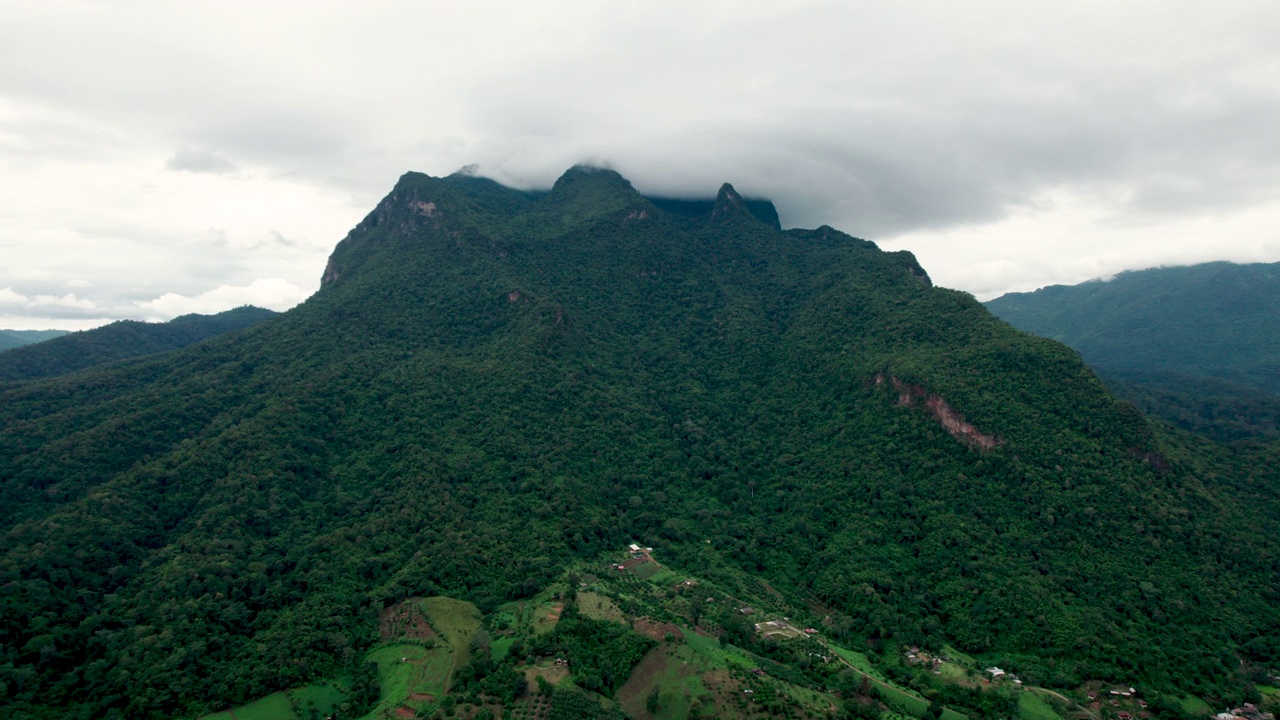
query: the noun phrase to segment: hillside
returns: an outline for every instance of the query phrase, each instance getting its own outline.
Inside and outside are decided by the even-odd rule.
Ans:
[[[0,330],[0,352],[14,348],[51,339],[66,334],[67,331],[57,330]]]
[[[799,607],[826,608],[849,647],[950,646],[982,660],[1012,663],[1057,688],[1111,680],[1229,701],[1246,691],[1246,671],[1274,669],[1280,644],[1276,463],[1249,462],[1158,434],[1132,407],[1113,398],[1073,350],[1014,330],[965,294],[935,287],[909,252],[888,252],[831,228],[781,230],[726,184],[704,214],[669,212],[641,196],[617,173],[576,167],[544,194],[520,193],[479,177],[408,174],[334,250],[315,296],[272,321],[163,355],[0,387],[0,679],[4,717],[189,717],[334,677],[362,698],[383,612],[411,598],[446,596],[472,603],[487,617],[512,602],[533,601],[573,568],[637,541],[696,573],[710,544],[733,572],[748,573]],[[624,678],[623,665],[597,667],[599,688]],[[607,632],[628,659],[638,646]]]
[[[185,347],[215,335],[245,328],[276,315],[274,311],[250,306],[244,306],[212,315],[188,314],[163,323],[150,323],[128,320],[115,322],[95,329],[70,333],[60,333],[52,338],[0,353],[0,382],[24,380],[61,375],[97,365]]]
[[[1173,373],[1195,377],[1215,378],[1280,397],[1280,264],[1237,264],[1217,262],[1183,267],[1156,268],[1122,273],[1107,281],[1093,281],[1073,286],[1051,286],[1029,293],[1011,293],[986,303],[993,313],[1022,330],[1058,340],[1078,350],[1086,362],[1104,370]]]
[[[1280,440],[1280,305],[1280,264],[1239,265],[1220,262],[1186,267],[1162,268],[1122,273],[1111,280],[1045,288],[1032,293],[1012,293],[986,303],[990,310],[1019,329],[1062,341],[1075,349],[1098,371],[1114,393],[1149,414],[1220,442]]]

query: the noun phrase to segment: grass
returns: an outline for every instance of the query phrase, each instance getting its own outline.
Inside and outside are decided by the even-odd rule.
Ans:
[[[953,682],[959,681],[967,676],[967,672],[966,668],[955,663],[947,662],[943,662],[938,669],[940,676],[945,680]]]
[[[290,692],[291,697],[298,702],[299,707],[304,708],[309,704],[313,704],[323,717],[331,714],[334,707],[344,699],[345,695],[338,687],[328,683],[321,683],[297,689]]]
[[[581,613],[588,618],[613,622],[626,623],[625,615],[611,599],[603,595],[587,591],[577,593],[577,604]]]
[[[379,648],[368,655],[367,659],[378,664],[381,692],[378,704],[372,712],[364,717],[369,720],[387,714],[400,705],[410,705],[409,696],[414,693],[425,692],[439,696],[443,689],[443,677],[449,666],[447,649],[439,648],[429,650],[417,644],[396,644]]]
[[[555,629],[559,621],[550,619],[550,615],[555,611],[558,601],[548,601],[534,606],[532,618],[532,632],[536,636],[548,633]]]
[[[657,565],[651,562],[646,562],[636,566],[629,571],[636,577],[640,579],[645,580],[652,578],[660,572],[668,572],[663,570]]]
[[[421,603],[432,624],[444,637],[452,648],[452,670],[462,666],[470,659],[470,641],[472,636],[481,626],[482,616],[477,607],[471,603],[442,596],[437,596],[424,599]],[[445,687],[447,691],[448,683],[446,677]]]
[[[292,709],[294,701],[301,708],[305,708],[308,702],[315,705],[323,717],[329,715],[333,709],[344,697],[343,692],[327,682],[291,690],[276,692],[246,705],[226,711],[204,716],[200,720],[233,720],[233,711],[235,720],[302,720]]]
[[[859,671],[870,676],[874,679],[883,681],[884,677],[872,666],[868,657],[863,653],[846,649],[834,644],[828,644],[827,647]]]
[[[807,709],[825,712],[830,708],[830,701],[823,695],[813,690],[797,686],[790,683],[779,681],[780,688],[801,706]]]
[[[827,644],[828,648],[846,661],[856,670],[870,677],[886,703],[898,711],[916,718],[924,716],[928,710],[929,702],[923,698],[891,683],[873,667],[865,654],[847,649],[834,644]],[[963,720],[967,716],[947,708],[941,717],[947,720]]]
[[[222,712],[211,715],[205,716],[200,720],[231,720],[233,716],[239,720],[299,720],[292,710],[288,692],[280,691],[228,712]]]
[[[673,647],[664,645],[654,649],[643,659],[630,680],[619,692],[619,698],[625,710],[633,717],[660,720],[676,720],[689,717],[690,708],[697,698],[710,695],[698,673],[706,668],[709,662],[690,646],[682,645]],[[645,707],[646,699],[654,691],[658,692],[659,700],[657,713],[650,715]]]
[[[683,633],[687,645],[698,654],[705,658],[716,668],[727,667],[728,661],[725,657],[726,652],[717,638],[712,638],[699,635],[691,630],[685,629]]]
[[[1188,695],[1179,700],[1185,712],[1192,715],[1199,716],[1209,715],[1213,713],[1213,708],[1204,701],[1196,696]]]
[[[683,577],[676,573],[666,569],[660,569],[645,578],[651,582],[660,586],[673,585],[681,580]]]
[[[515,641],[515,637],[505,637],[493,641],[490,645],[490,656],[492,661],[497,662],[506,657]]]
[[[1027,691],[1019,694],[1018,711],[1021,720],[1062,720],[1061,716],[1042,698],[1037,693]]]

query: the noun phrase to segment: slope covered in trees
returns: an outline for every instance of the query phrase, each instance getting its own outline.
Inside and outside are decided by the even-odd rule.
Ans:
[[[992,312],[1020,329],[1061,341],[1079,351],[1087,363],[1106,370],[1179,373],[1183,375],[1216,378],[1280,396],[1280,264],[1239,264],[1216,262],[1198,265],[1149,269],[1122,273],[1107,281],[1093,281],[1071,286],[1050,286],[1031,293],[1011,293],[986,303]]]
[[[215,335],[248,327],[276,315],[275,311],[249,306],[244,306],[212,315],[191,314],[180,316],[164,323],[151,323],[129,320],[119,321],[94,329],[66,334],[62,332],[50,339],[11,350],[0,355],[0,381],[14,381],[61,375],[97,365],[185,347]]]
[[[57,330],[0,330],[0,351],[6,350],[47,340],[67,334],[67,331]]]
[[[968,652],[1023,659],[1053,685],[1110,677],[1214,694],[1237,685],[1241,662],[1274,663],[1279,634],[1274,467],[1157,434],[1131,406],[1117,401],[1068,347],[1015,331],[965,294],[934,287],[909,252],[889,253],[830,228],[780,231],[726,186],[703,216],[668,212],[642,197],[617,173],[577,168],[540,196],[511,190],[479,177],[409,175],[336,247],[315,296],[273,321],[154,358],[0,387],[0,714],[19,717],[172,717],[236,703],[358,667],[383,608],[411,596],[465,597],[485,611],[543,588],[571,563],[639,539],[696,570],[696,549],[710,540],[743,569],[842,614],[850,637],[953,644]]]
[[[1109,281],[1093,281],[1073,286],[1052,286],[1030,293],[1012,293],[986,303],[990,310],[1019,329],[1062,341],[1077,350],[1103,377],[1114,392],[1127,401],[1186,430],[1206,435],[1220,441],[1280,439],[1280,268],[1280,263],[1241,265],[1217,262],[1185,267],[1160,268],[1122,273]]]

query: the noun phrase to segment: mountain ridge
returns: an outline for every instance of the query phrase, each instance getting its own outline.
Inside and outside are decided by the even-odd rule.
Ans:
[[[241,329],[275,316],[275,311],[249,306],[243,306],[212,315],[188,314],[176,317],[164,323],[152,323],[130,320],[123,320],[89,330],[70,333],[0,353],[0,382],[26,380],[65,374],[103,363],[130,359],[154,353],[181,348],[220,333]]]
[[[989,309],[1021,329],[1056,339],[1080,350],[1085,360],[1099,367],[1116,370],[1167,371],[1206,376],[1246,385],[1280,397],[1280,336],[1275,329],[1280,323],[1280,263],[1215,263],[1128,271],[1107,280],[1098,280],[1071,286],[1050,286],[1031,293],[1011,293],[985,303]]]

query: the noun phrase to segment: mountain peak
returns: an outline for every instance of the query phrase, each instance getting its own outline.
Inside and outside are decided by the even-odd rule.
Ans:
[[[728,204],[734,204],[743,205],[743,198],[737,192],[731,184],[726,182],[722,185],[717,194],[717,205]]]
[[[612,169],[589,165],[575,165],[562,174],[552,187],[551,195],[573,193],[586,188],[606,188],[631,194],[637,194],[631,183],[619,173]]]

